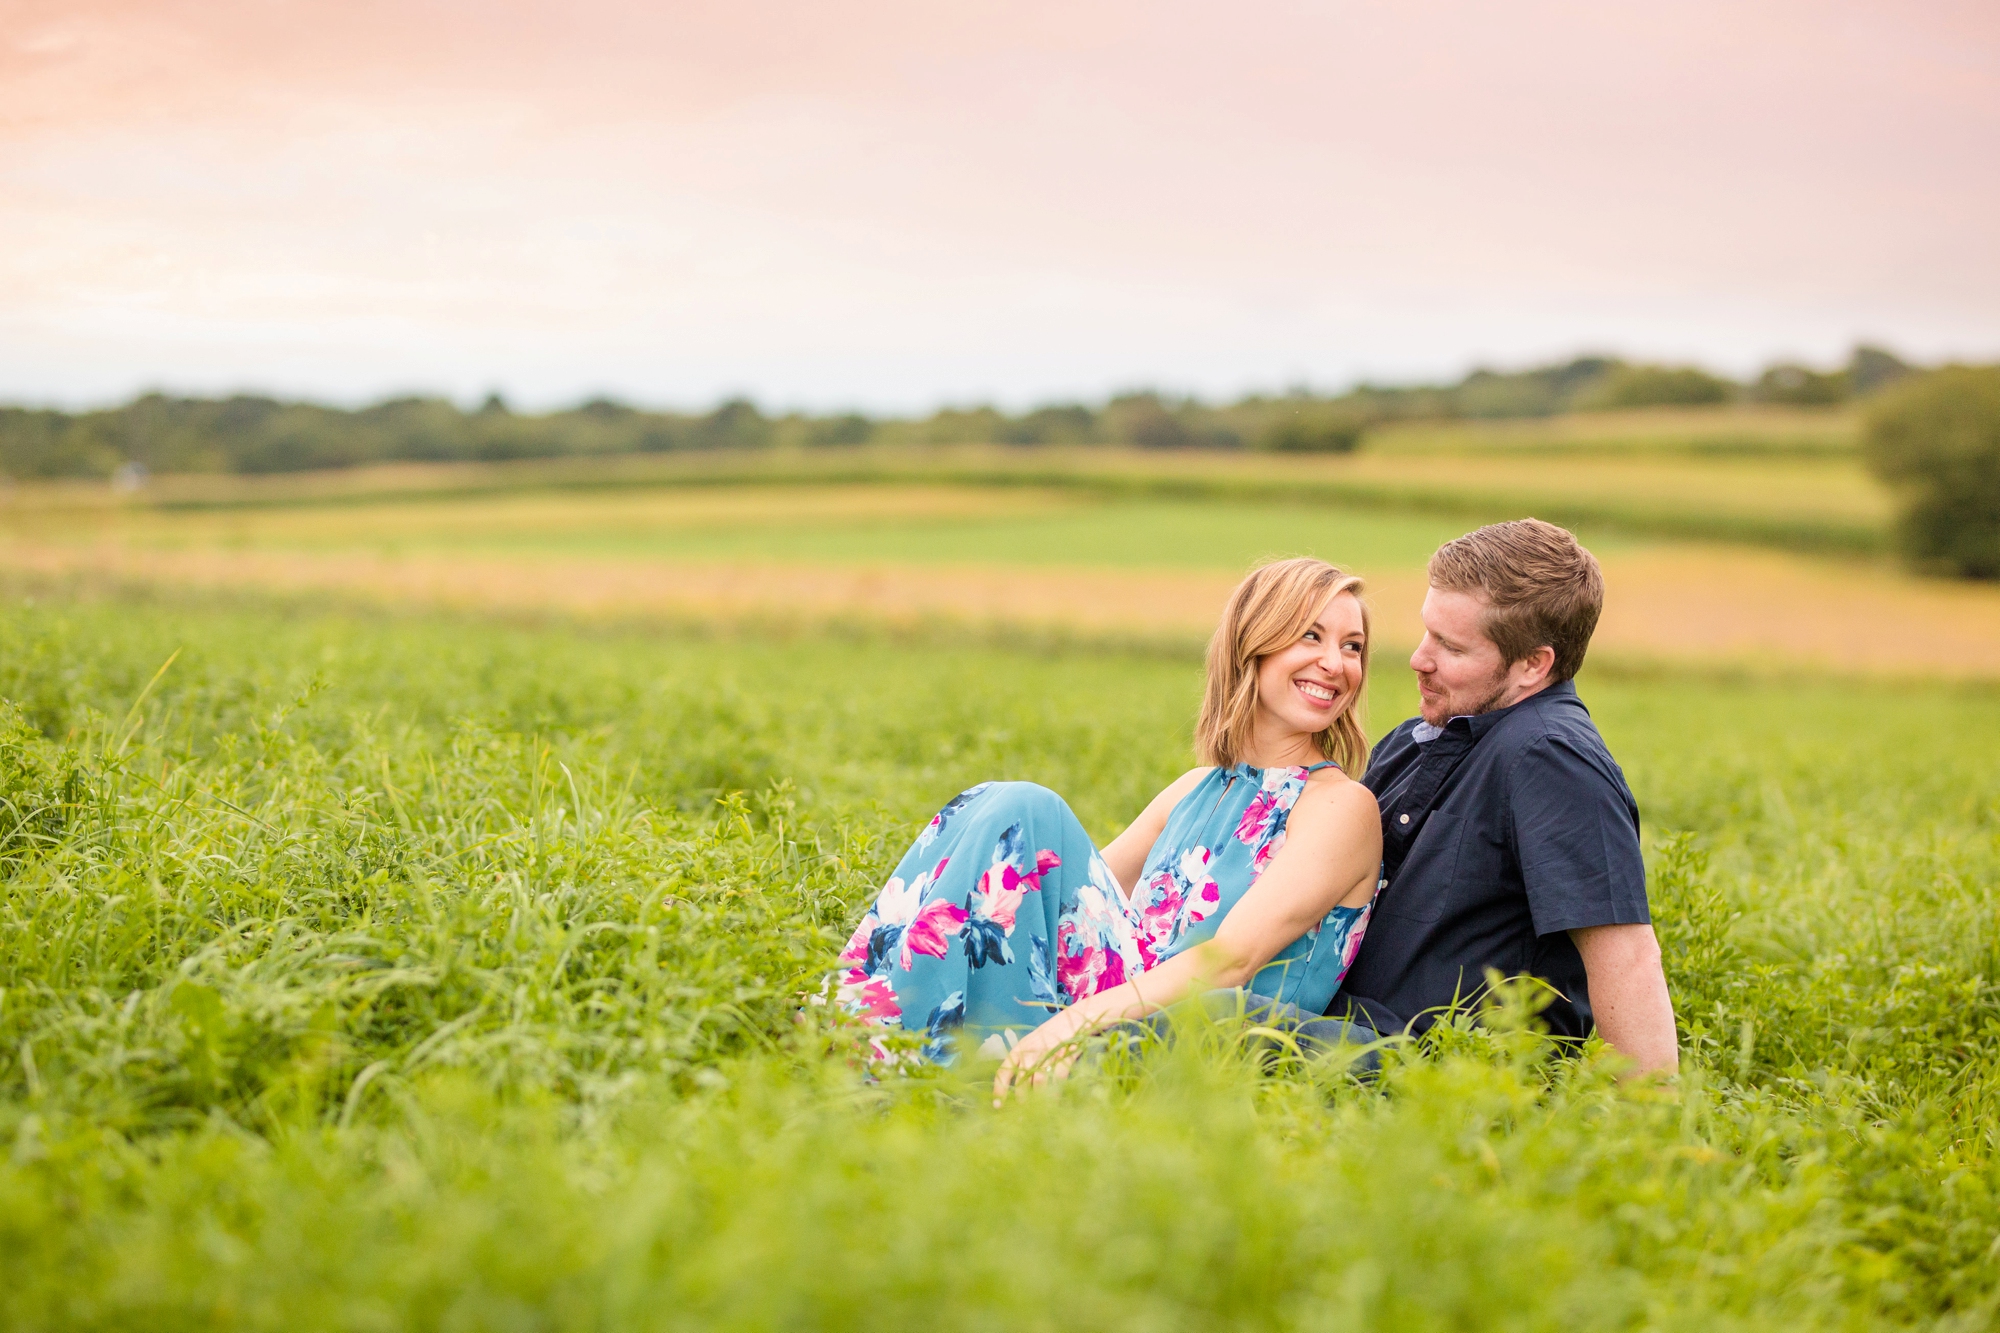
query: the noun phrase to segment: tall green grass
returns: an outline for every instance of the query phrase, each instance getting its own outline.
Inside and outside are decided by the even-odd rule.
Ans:
[[[866,1081],[854,1033],[799,998],[927,809],[977,777],[1030,777],[1061,789],[1102,837],[1184,764],[1197,668],[1159,657],[785,636],[707,638],[183,604],[11,601],[0,619],[0,1197],[0,1323],[33,1328],[1101,1327],[1106,1328],[1987,1327],[1996,1310],[2000,839],[2000,696],[1944,686],[1586,676],[1582,687],[1647,811],[1654,896],[1690,1058],[1677,1092],[1621,1089],[1603,1055],[1551,1063],[1517,1006],[1393,1052],[1377,1084],[1298,1060],[1267,1069],[1222,1026],[1137,1056],[1109,1055],[1056,1096],[993,1111],[973,1070]],[[1378,683],[1378,732],[1409,697],[1391,666]]]

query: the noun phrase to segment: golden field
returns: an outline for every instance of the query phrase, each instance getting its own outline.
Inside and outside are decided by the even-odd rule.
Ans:
[[[1367,576],[1384,646],[1413,642],[1428,552],[1478,521],[1530,513],[1571,521],[1604,562],[1610,589],[1599,658],[1982,677],[2000,674],[2000,589],[1914,578],[1864,547],[1882,542],[1890,499],[1860,468],[1844,418],[1765,412],[1400,428],[1351,457],[1296,457],[975,448],[614,459],[588,463],[411,466],[268,478],[164,478],[123,497],[99,486],[14,487],[0,511],[0,564],[20,578],[336,596],[344,601],[633,619],[946,624],[1185,644],[1205,636],[1232,581],[1259,558],[1314,553]],[[1757,539],[1715,539],[1737,528]]]

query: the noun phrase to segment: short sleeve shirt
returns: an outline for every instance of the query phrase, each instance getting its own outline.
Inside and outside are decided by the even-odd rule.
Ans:
[[[1544,978],[1559,996],[1542,1015],[1557,1035],[1582,1037],[1593,1027],[1585,971],[1569,929],[1649,922],[1637,805],[1572,684],[1565,681],[1501,711],[1453,719],[1428,742],[1416,739],[1417,718],[1404,723],[1375,747],[1364,781],[1377,797],[1383,823],[1386,886],[1377,901],[1367,935],[1343,988],[1380,1028],[1389,1017],[1420,1032],[1442,1007],[1478,995],[1487,970]]]

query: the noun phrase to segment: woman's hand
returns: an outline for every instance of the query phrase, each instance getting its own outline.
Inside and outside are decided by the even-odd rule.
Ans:
[[[1054,1014],[1013,1046],[994,1077],[995,1106],[1011,1094],[1067,1077],[1089,1036],[1119,1022],[1141,1018],[1177,1001],[1199,985],[1200,976],[1208,961],[1207,950],[1199,947],[1165,962],[1154,970],[1082,1000]]]
[[[1078,1022],[1077,1007],[1071,1007],[1054,1015],[1015,1044],[996,1071],[993,1087],[995,1107],[1002,1105],[1010,1094],[1024,1087],[1040,1086],[1066,1077],[1081,1052],[1085,1025]]]

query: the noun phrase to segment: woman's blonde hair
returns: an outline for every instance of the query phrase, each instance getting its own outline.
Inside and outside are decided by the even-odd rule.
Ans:
[[[1336,594],[1352,593],[1361,605],[1364,634],[1361,657],[1363,684],[1353,700],[1314,740],[1320,752],[1355,778],[1365,769],[1368,752],[1362,712],[1369,652],[1369,615],[1362,580],[1318,559],[1302,557],[1275,561],[1253,570],[1231,595],[1207,651],[1205,692],[1195,730],[1195,748],[1202,763],[1226,767],[1238,762],[1250,743],[1257,701],[1257,674],[1263,658],[1297,641],[1312,626],[1319,612]]]

